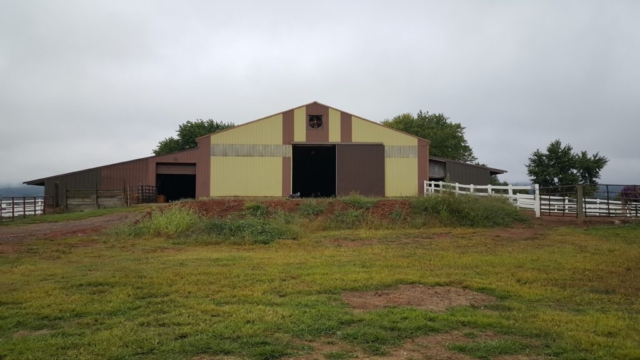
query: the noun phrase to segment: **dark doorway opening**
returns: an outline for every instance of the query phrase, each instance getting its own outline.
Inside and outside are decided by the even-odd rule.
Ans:
[[[301,197],[336,197],[336,145],[293,145],[292,150],[292,187],[293,193],[300,193]]]
[[[195,199],[196,183],[196,175],[172,174],[156,174],[156,184],[158,195],[165,195],[167,201],[176,201],[182,199]]]

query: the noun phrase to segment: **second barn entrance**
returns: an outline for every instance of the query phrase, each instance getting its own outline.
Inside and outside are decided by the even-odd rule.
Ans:
[[[352,193],[356,193],[367,196],[385,197],[385,153],[383,144],[350,144],[294,144],[292,148],[292,193],[300,193],[300,197],[325,197],[346,196]]]

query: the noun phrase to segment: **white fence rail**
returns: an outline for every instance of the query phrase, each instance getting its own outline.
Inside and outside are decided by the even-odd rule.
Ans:
[[[491,195],[507,197],[512,204],[518,208],[534,210],[536,214],[536,217],[540,217],[540,202],[539,189],[538,185],[524,186],[515,186],[511,185],[505,186],[496,186],[488,185],[484,186],[472,185],[467,185],[455,183],[424,181],[424,191],[425,195],[432,194],[444,191],[451,191],[457,194],[470,194],[478,196],[487,196]],[[522,193],[524,191],[528,192],[526,194]]]
[[[454,183],[424,181],[424,195],[445,191],[449,191],[459,194],[470,194],[478,196],[486,196],[490,195],[507,197],[513,205],[519,208],[534,210],[537,218],[542,213],[550,215],[578,215],[578,202],[576,197],[540,195],[539,185],[523,186],[495,186],[489,185],[485,186],[469,185]],[[583,202],[584,217],[600,216],[611,216],[640,217],[640,202],[612,200],[584,197]]]
[[[4,197],[0,199],[0,220],[8,218],[11,219],[19,217],[23,217],[37,215],[43,215],[45,212],[45,197]]]

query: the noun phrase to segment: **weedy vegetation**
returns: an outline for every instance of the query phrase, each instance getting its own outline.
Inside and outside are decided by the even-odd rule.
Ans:
[[[464,341],[447,343],[444,350],[486,360],[509,355],[564,359],[640,359],[640,249],[640,225],[549,228],[527,222],[524,216],[504,201],[488,198],[475,205],[466,197],[412,199],[407,208],[390,208],[388,218],[378,218],[379,202],[368,207],[350,200],[322,200],[306,201],[291,213],[251,203],[234,215],[222,218],[206,217],[182,204],[159,208],[135,224],[125,225],[100,235],[59,240],[36,240],[0,244],[0,359],[58,358],[111,359],[192,359],[223,358],[274,359],[313,355],[320,359],[343,359],[389,355],[413,338],[458,332]],[[453,307],[441,312],[398,306],[368,311],[354,311],[340,297],[344,291],[383,291],[404,284],[461,287],[494,296],[496,301],[483,307]],[[348,345],[352,350],[321,350],[303,344],[322,338]],[[506,226],[517,226],[517,232],[537,231],[535,237],[512,237]]]

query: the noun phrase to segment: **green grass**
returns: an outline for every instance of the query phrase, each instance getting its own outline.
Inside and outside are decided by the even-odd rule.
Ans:
[[[161,226],[148,226],[160,230],[133,237],[108,235],[85,238],[0,244],[0,359],[80,358],[89,359],[143,358],[148,359],[191,359],[198,356],[231,356],[254,359],[274,359],[308,352],[300,343],[324,337],[353,346],[368,356],[388,354],[411,338],[460,330],[472,343],[451,344],[449,349],[481,359],[510,354],[537,355],[565,359],[640,359],[640,267],[640,225],[589,228],[556,228],[531,240],[496,238],[494,230],[467,228],[379,229],[363,228],[322,231],[311,227],[299,231],[297,240],[269,241],[268,245],[247,245],[253,241],[204,241],[203,235],[242,238],[247,230],[265,225],[260,217],[245,214],[226,223],[202,222],[196,235]],[[483,308],[465,307],[453,308],[441,313],[401,307],[354,313],[340,298],[343,291],[385,289],[413,283],[462,287],[494,295],[498,301]],[[280,213],[271,215],[271,226],[299,226],[301,219]],[[336,246],[331,239],[347,239],[355,245],[366,239],[365,246]],[[347,359],[352,353],[336,351],[324,354],[324,358]],[[497,340],[482,340],[479,334],[496,333]],[[435,237],[443,232],[451,236],[445,240]]]

